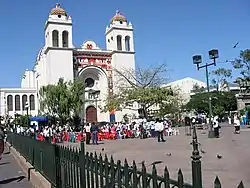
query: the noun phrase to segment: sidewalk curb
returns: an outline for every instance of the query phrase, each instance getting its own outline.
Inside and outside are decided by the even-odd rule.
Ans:
[[[40,173],[35,171],[32,165],[28,162],[26,162],[26,159],[20,155],[20,153],[8,143],[6,143],[10,151],[10,153],[14,158],[18,164],[24,172],[29,179],[30,182],[34,188],[51,188],[51,186],[50,182],[43,177]]]

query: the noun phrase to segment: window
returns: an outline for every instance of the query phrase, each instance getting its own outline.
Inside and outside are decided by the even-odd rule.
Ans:
[[[13,96],[12,95],[8,95],[7,98],[7,110],[9,111],[13,111]]]
[[[68,31],[63,31],[62,34],[62,39],[63,47],[68,47]]]
[[[16,111],[20,111],[21,109],[20,99],[20,95],[15,95],[15,109]]]
[[[130,51],[130,38],[131,37],[127,36],[125,38],[125,47],[126,51]]]
[[[94,85],[94,80],[91,78],[87,78],[85,81],[85,86],[89,88],[92,88]]]
[[[117,37],[117,50],[122,50],[122,38],[119,34]]]
[[[29,96],[29,98],[30,110],[35,110],[35,98],[33,94]]]
[[[27,95],[23,95],[22,98],[22,106],[23,110],[27,109],[25,107],[27,100]]]
[[[59,32],[57,30],[53,30],[52,35],[52,46],[55,47],[59,47]]]

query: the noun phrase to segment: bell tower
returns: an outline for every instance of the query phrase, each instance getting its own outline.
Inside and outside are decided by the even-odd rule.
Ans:
[[[66,81],[73,80],[74,76],[73,75],[73,53],[72,30],[72,19],[63,8],[61,8],[60,4],[56,4],[56,7],[51,10],[48,19],[45,24],[45,43],[46,65],[47,78],[48,84],[53,84],[57,83],[60,78],[62,78]]]
[[[116,14],[112,18],[109,24],[106,29],[106,46],[107,50],[112,50],[112,58],[111,63],[114,71],[112,72],[113,86],[113,92],[118,94],[120,86],[125,87],[127,86],[130,87],[132,86],[124,79],[121,79],[121,76],[116,70],[120,72],[124,72],[128,71],[130,74],[134,74],[135,70],[135,51],[134,46],[133,27],[131,23],[127,19],[120,11],[116,11]],[[110,114],[115,117],[116,121],[122,121],[125,114],[133,114],[135,111],[127,109],[123,109],[122,111],[116,111],[114,115],[114,111]],[[136,80],[130,80],[133,82]]]
[[[127,18],[119,11],[116,11],[116,13],[112,18],[109,25],[107,26],[106,31],[106,46],[107,50],[111,50],[113,51],[112,60],[112,66],[116,69],[122,72],[125,68],[126,69],[130,71],[134,71],[135,69],[135,57],[134,42],[133,31],[133,27],[131,22],[128,22]],[[114,74],[114,84],[116,81],[116,77]]]
[[[131,22],[128,23],[128,22],[125,16],[121,14],[121,12],[117,10],[115,15],[111,20],[109,26],[107,26],[106,31],[106,46],[108,50],[119,51],[119,52],[130,53],[134,53],[134,49],[133,32],[133,28]]]

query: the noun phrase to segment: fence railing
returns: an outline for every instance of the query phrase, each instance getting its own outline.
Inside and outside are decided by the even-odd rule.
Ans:
[[[192,157],[192,185],[184,182],[181,168],[178,172],[177,180],[170,179],[168,170],[166,166],[163,175],[158,175],[155,165],[152,166],[152,172],[147,172],[146,167],[144,163],[141,164],[140,171],[135,162],[130,166],[125,158],[123,164],[119,159],[116,163],[112,157],[108,159],[107,155],[103,156],[101,154],[85,152],[85,147],[82,141],[80,150],[74,148],[66,147],[39,141],[29,137],[13,133],[8,133],[8,141],[27,161],[33,165],[35,169],[41,173],[51,184],[54,188],[137,188],[168,188],[172,187],[185,188],[202,188],[201,156],[199,154],[198,144],[196,132],[196,128],[194,126],[193,133],[193,139],[192,143],[193,147]],[[220,178],[216,177],[214,183],[214,188],[221,188]],[[237,188],[245,188],[241,181]]]

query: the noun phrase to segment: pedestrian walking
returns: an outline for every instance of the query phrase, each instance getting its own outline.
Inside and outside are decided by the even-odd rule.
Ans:
[[[98,126],[94,123],[96,122],[93,122],[90,129],[91,132],[92,142],[93,145],[97,145],[98,143]]]
[[[220,129],[219,122],[219,117],[217,116],[216,115],[213,119],[213,123],[214,133],[216,138],[219,138],[219,127]]]

